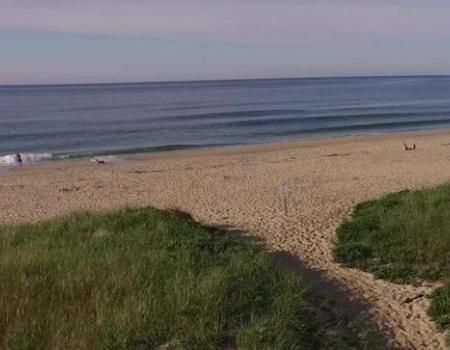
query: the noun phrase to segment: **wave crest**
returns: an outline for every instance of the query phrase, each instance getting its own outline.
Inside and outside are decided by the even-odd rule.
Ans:
[[[23,163],[33,163],[38,162],[44,160],[49,160],[53,158],[52,154],[48,153],[21,153],[21,155]],[[18,165],[17,159],[15,154],[7,154],[9,155],[0,156],[0,166],[13,166]]]

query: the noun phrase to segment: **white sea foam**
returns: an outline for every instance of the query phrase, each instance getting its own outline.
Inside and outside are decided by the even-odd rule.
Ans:
[[[35,163],[44,160],[48,160],[52,158],[52,154],[48,153],[21,153],[22,160],[24,164]],[[0,167],[7,167],[19,165],[18,164],[15,154],[7,154],[9,155],[0,156]]]

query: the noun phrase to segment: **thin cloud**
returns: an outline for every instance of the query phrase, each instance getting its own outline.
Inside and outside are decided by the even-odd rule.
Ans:
[[[444,0],[188,0],[0,0],[0,46],[3,50],[0,60],[0,83],[160,80],[306,76],[403,74],[450,74],[450,1]]]
[[[199,0],[191,1],[180,0],[164,1],[107,1],[103,0],[53,1],[4,1],[0,15],[0,29],[38,31],[55,31],[88,34],[103,34],[119,36],[139,36],[175,40],[236,43],[262,45],[305,46],[327,47],[389,45],[389,43],[441,41],[445,44],[449,43],[450,24],[448,17],[450,10],[450,3],[441,1],[427,1],[428,6],[423,6],[423,2],[415,1],[382,1],[376,2],[358,1],[256,1],[252,0],[230,1]]]

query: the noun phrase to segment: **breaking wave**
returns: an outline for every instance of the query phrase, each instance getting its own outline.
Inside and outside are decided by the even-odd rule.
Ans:
[[[52,154],[48,153],[21,153],[22,160],[24,164],[36,163],[37,162],[44,160],[49,160],[53,158]],[[0,156],[0,166],[14,166],[18,165],[18,162],[15,154],[10,154],[6,155]]]

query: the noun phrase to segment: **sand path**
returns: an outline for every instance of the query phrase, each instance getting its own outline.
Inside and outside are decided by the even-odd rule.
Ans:
[[[75,209],[98,209],[122,206],[126,204],[141,205],[150,204],[161,208],[176,207],[191,212],[195,218],[209,224],[233,227],[264,239],[271,249],[290,253],[299,258],[304,268],[316,282],[334,294],[345,305],[367,303],[366,314],[391,340],[393,346],[403,349],[445,349],[444,335],[436,331],[426,314],[427,298],[420,298],[409,304],[403,304],[405,299],[431,290],[429,286],[418,287],[399,285],[373,279],[370,274],[340,267],[333,262],[331,253],[336,225],[351,212],[353,205],[362,200],[376,197],[386,192],[435,184],[450,180],[450,132],[430,132],[423,133],[347,138],[317,141],[156,155],[146,159],[136,159],[118,164],[100,166],[86,162],[63,162],[27,167],[0,175],[0,220],[4,222],[33,221],[54,216]],[[279,186],[283,183],[288,184],[290,191],[288,217],[284,213],[279,196]],[[419,146],[415,152],[404,152],[402,142],[414,142]]]

